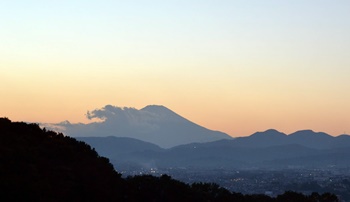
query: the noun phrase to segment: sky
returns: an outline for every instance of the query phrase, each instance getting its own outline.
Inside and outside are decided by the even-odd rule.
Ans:
[[[57,1],[35,0],[0,1],[0,115],[18,121],[55,123],[66,120],[85,123],[89,122],[85,115],[89,111],[108,105],[132,107],[139,109],[151,104],[163,105],[192,121],[210,129],[222,131],[232,136],[246,136],[255,132],[273,128],[286,133],[304,129],[326,132],[335,136],[350,132],[350,1],[346,0],[264,0],[236,0],[177,0],[161,1],[63,0]]]

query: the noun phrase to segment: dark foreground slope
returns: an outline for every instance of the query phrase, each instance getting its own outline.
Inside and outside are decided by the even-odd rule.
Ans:
[[[196,183],[189,185],[173,179],[166,175],[160,177],[148,176],[136,176],[123,179],[113,168],[108,159],[101,157],[87,144],[51,131],[47,131],[34,124],[12,122],[5,118],[0,118],[0,201],[151,201],[155,202],[166,201],[234,201],[238,202],[261,201],[273,202],[286,201],[338,201],[336,196],[332,194],[315,194],[308,196],[292,192],[288,192],[275,198],[263,195],[244,195],[237,193],[232,193],[216,184],[206,183]]]
[[[1,201],[107,201],[112,198],[116,199],[121,196],[120,189],[122,179],[110,163],[108,159],[101,157],[87,144],[51,131],[42,130],[37,124],[13,123],[7,119],[0,119],[0,168],[0,197]]]

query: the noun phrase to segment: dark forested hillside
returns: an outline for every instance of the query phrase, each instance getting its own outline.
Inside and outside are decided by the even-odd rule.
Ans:
[[[121,196],[120,191],[120,187],[122,180],[120,176],[106,158],[100,156],[87,144],[51,131],[42,130],[38,125],[12,122],[8,119],[0,118],[0,197],[1,201],[106,201],[111,198],[117,198]]]
[[[288,192],[275,198],[263,195],[244,195],[237,193],[232,193],[216,184],[208,183],[195,183],[191,185],[175,180],[166,175],[156,177],[148,175],[128,177],[124,179],[114,170],[108,159],[101,157],[87,144],[57,133],[40,128],[37,124],[28,124],[21,122],[12,122],[6,118],[0,118],[0,201],[136,201],[150,201],[154,202],[169,201],[238,201],[246,202],[253,201],[269,201],[273,202],[286,201],[327,201],[332,202],[338,201],[336,196],[332,194],[315,194],[308,196],[293,192]]]

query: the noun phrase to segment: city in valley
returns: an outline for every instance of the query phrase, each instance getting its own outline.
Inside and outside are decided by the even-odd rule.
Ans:
[[[262,170],[251,168],[253,169],[239,170],[226,170],[222,169],[208,170],[203,170],[187,168],[171,168],[165,169],[149,168],[151,169],[128,170],[120,171],[123,175],[125,177],[129,175],[151,175],[160,176],[165,174],[171,176],[175,179],[191,184],[191,183],[200,182],[215,183],[231,191],[246,194],[263,194],[275,197],[280,194],[282,194],[286,191],[294,191],[308,195],[312,194],[314,192],[322,193],[329,192],[336,194],[338,198],[346,201],[350,201],[350,169],[346,168],[336,169],[338,168],[316,169],[302,169],[298,168],[279,170]]]

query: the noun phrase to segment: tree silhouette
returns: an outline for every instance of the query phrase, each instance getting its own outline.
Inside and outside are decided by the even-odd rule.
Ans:
[[[86,201],[92,200],[107,201],[111,198],[121,198],[122,195],[119,188],[123,180],[106,158],[100,156],[87,144],[66,136],[42,129],[36,124],[29,124],[18,122],[12,123],[9,119],[1,118],[0,123],[0,198],[4,201],[65,201],[63,200]]]

